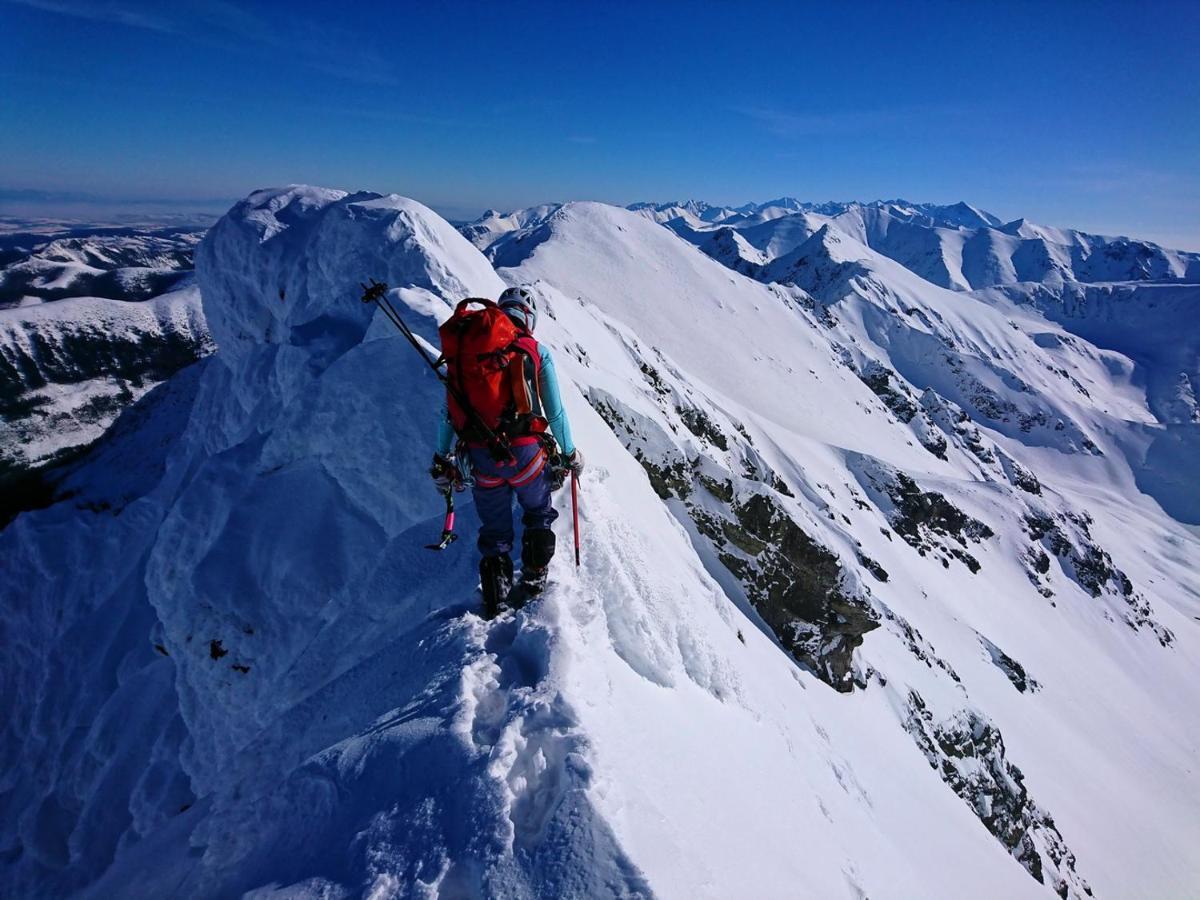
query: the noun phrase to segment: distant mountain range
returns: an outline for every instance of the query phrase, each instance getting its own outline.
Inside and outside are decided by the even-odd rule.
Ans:
[[[634,203],[627,208],[666,226],[713,257],[742,273],[767,281],[786,281],[804,256],[803,245],[826,226],[895,261],[931,283],[958,291],[1029,282],[1059,286],[1068,282],[1171,281],[1200,282],[1200,253],[1166,249],[1152,242],[1046,227],[1021,219],[1005,223],[992,214],[963,202],[945,205],[893,201],[805,203],[789,196],[732,208],[693,200],[662,203]],[[559,207],[550,204],[503,215],[492,210],[462,230],[478,246],[493,248],[489,254],[500,260],[509,241],[525,242],[533,230]]]
[[[69,225],[52,221],[18,221],[10,219],[0,223],[0,307],[80,296],[94,296],[120,300],[143,300],[166,291],[191,269],[194,250],[205,232],[207,226],[191,223],[181,226],[119,226]]]

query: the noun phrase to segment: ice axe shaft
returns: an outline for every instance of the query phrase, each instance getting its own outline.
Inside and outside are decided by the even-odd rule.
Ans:
[[[437,551],[443,550],[459,537],[454,531],[455,514],[454,510],[453,487],[448,487],[444,492],[446,510],[441,538],[438,543],[425,545],[426,549]]]

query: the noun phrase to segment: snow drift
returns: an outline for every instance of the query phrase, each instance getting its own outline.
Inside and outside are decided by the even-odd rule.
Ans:
[[[5,670],[0,884],[6,893],[108,896],[1073,896],[1183,893],[1197,882],[1198,597],[1196,536],[1140,491],[1124,445],[1157,422],[1125,356],[1064,331],[1031,306],[943,291],[863,247],[816,238],[803,283],[767,284],[730,270],[641,213],[572,203],[475,231],[500,269],[446,222],[411,199],[297,187],[254,193],[215,225],[198,252],[199,287],[218,353],[161,384],[128,411],[71,480],[69,498],[2,531]],[[425,471],[439,399],[437,380],[357,291],[367,276],[387,281],[404,321],[429,342],[457,299],[533,281],[577,440],[590,459],[582,491],[583,567],[557,558],[546,597],[518,615],[489,623],[475,617],[474,562],[466,540],[440,555],[420,549],[441,524]]]

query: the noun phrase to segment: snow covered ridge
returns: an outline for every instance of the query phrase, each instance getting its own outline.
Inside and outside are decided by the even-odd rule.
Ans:
[[[949,292],[829,228],[795,281],[768,284],[730,269],[638,212],[575,202],[505,230],[499,269],[440,217],[407,198],[293,187],[255,193],[214,226],[197,254],[199,290],[218,351],[137,401],[69,480],[70,497],[0,530],[4,707],[0,891],[6,895],[165,896],[868,897],[1184,896],[1200,878],[1200,788],[1194,764],[1200,721],[1200,542],[1145,487],[1147,447],[1187,423],[1162,421],[1128,357],[1055,323],[1041,300]],[[588,472],[582,485],[583,567],[556,560],[548,595],[515,617],[486,624],[474,616],[474,561],[464,540],[442,555],[420,549],[441,523],[425,472],[440,389],[413,351],[357,295],[365,277],[387,280],[401,315],[427,341],[463,295],[495,296],[506,283],[533,283]],[[1194,466],[1182,437],[1173,459]]]
[[[634,205],[634,212],[659,222],[736,273],[770,284],[796,288],[832,322],[836,305],[865,306],[878,352],[845,349],[847,365],[901,370],[914,397],[932,387],[975,419],[1008,435],[1020,431],[1022,441],[1094,454],[1099,448],[1070,406],[1058,403],[1059,389],[1040,374],[1050,372],[1085,397],[1093,380],[1148,385],[1148,403],[1088,403],[1092,413],[1133,423],[1157,422],[1167,428],[1127,428],[1119,422],[1110,423],[1126,434],[1118,442],[1139,487],[1185,523],[1200,524],[1200,482],[1180,476],[1184,460],[1200,451],[1200,410],[1195,397],[1200,396],[1200,318],[1196,314],[1200,256],[1130,242],[1047,229],[1018,222],[996,228],[982,224],[971,238],[966,226],[947,227],[956,222],[992,223],[995,217],[965,204],[942,207],[894,201],[865,204],[803,204],[790,198],[733,210],[740,219],[718,216],[707,203]],[[499,266],[518,266],[546,241],[565,212],[559,207],[542,207],[478,222],[462,230]],[[982,273],[978,282],[995,285],[976,292],[994,311],[986,313],[999,326],[1002,311],[1016,304],[1037,309],[1029,331],[1003,340],[972,335],[973,323],[957,326],[962,304],[941,287],[965,289],[968,282],[942,277],[952,256],[953,270]],[[1046,261],[1020,273],[988,250],[1006,231],[1053,243],[1021,258]],[[913,254],[899,253],[895,243],[877,247],[879,235],[917,235]],[[967,256],[948,254],[952,236],[986,252],[972,264]],[[1039,333],[1044,318],[1058,323],[1065,334]],[[713,227],[698,215],[738,224]],[[1029,351],[1029,340],[1051,352]],[[501,220],[510,224],[505,230],[490,227]],[[1114,371],[1091,374],[1098,364]],[[998,350],[981,354],[975,348],[993,346]],[[1128,250],[1139,263],[1130,269]],[[1088,343],[1073,345],[1076,335]]]

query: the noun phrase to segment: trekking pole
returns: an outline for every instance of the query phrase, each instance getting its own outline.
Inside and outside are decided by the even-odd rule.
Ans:
[[[437,551],[443,550],[459,537],[454,531],[455,511],[454,513],[453,484],[445,489],[444,494],[446,510],[441,538],[438,543],[425,545],[426,549]]]
[[[577,569],[580,565],[580,540],[578,510],[578,476],[576,472],[572,471],[571,478],[571,488],[575,561]]]
[[[374,303],[406,338],[413,347],[419,352],[426,363],[448,388],[452,387],[438,367],[437,362],[427,352],[401,318],[386,296],[387,284],[370,279],[368,284],[359,284],[363,290],[362,303]]]

